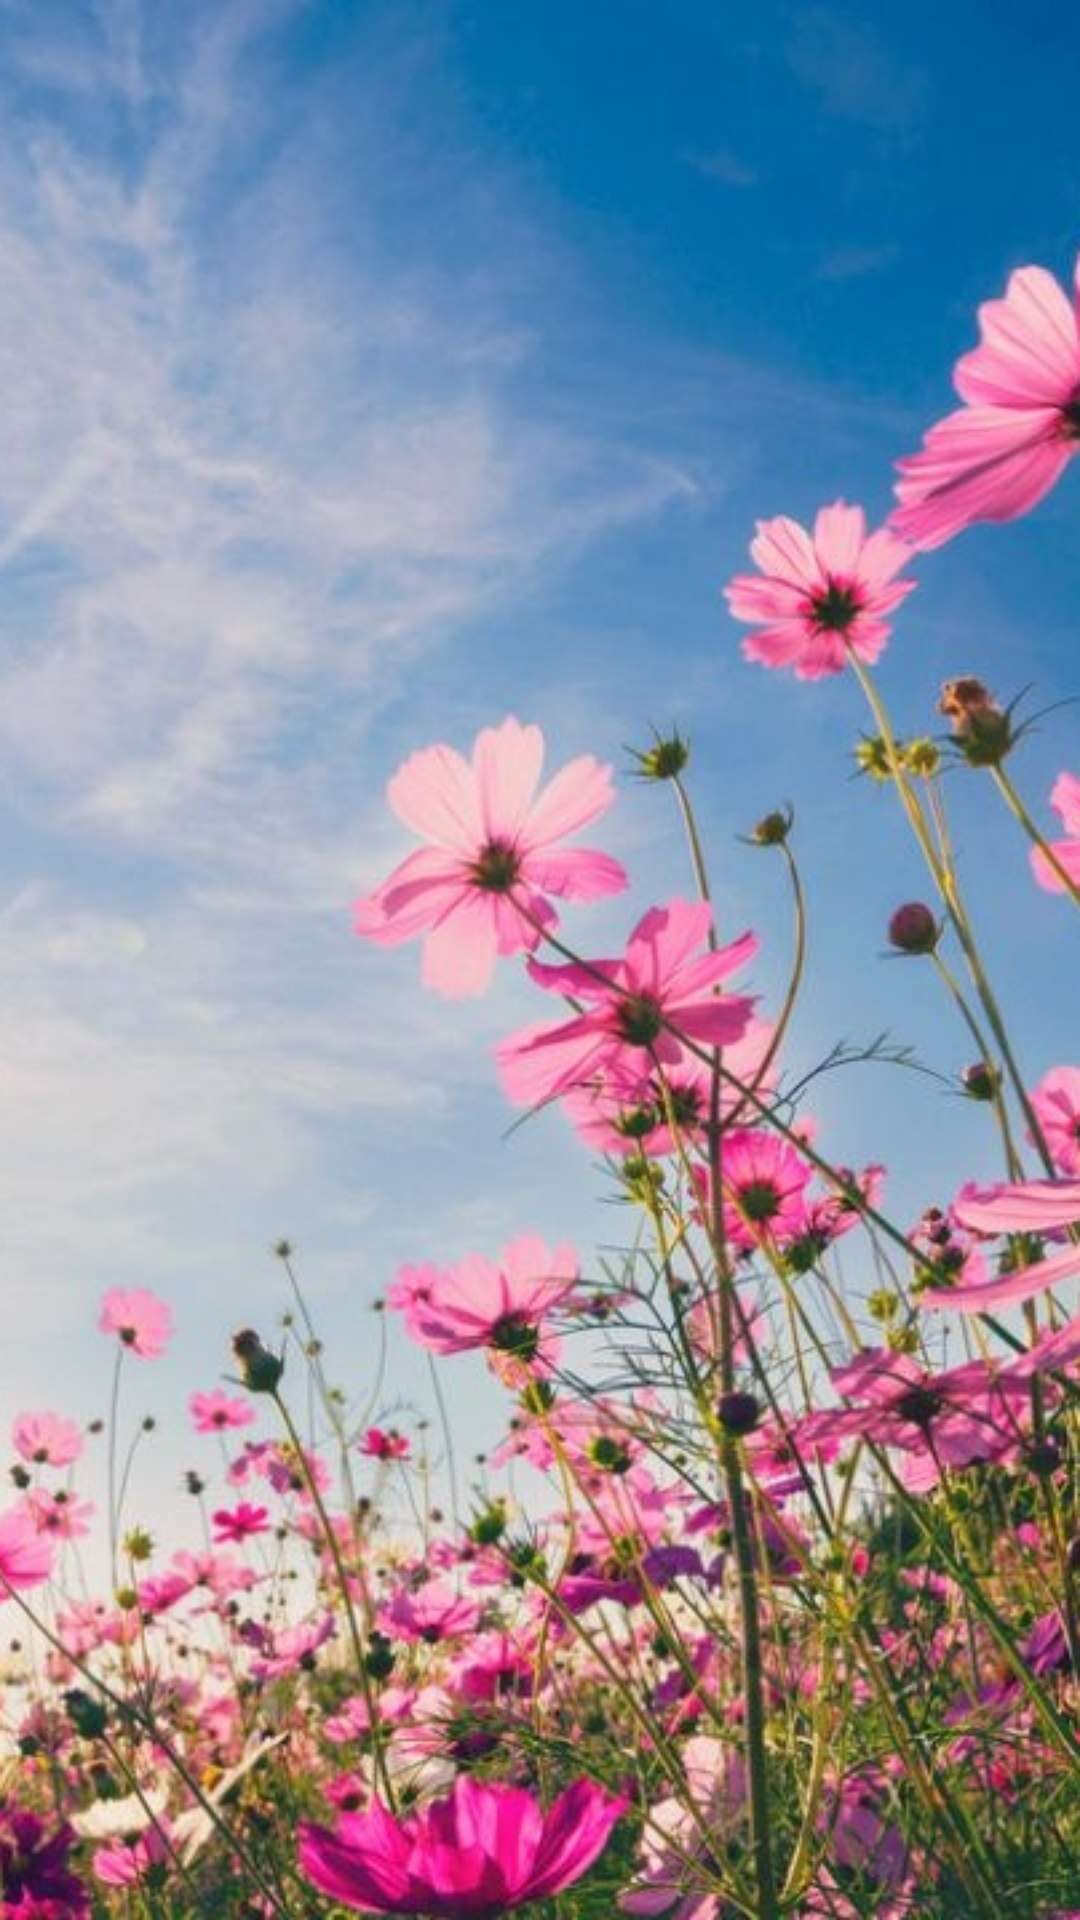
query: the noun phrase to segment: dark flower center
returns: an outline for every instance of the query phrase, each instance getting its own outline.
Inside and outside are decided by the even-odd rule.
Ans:
[[[629,997],[620,1004],[617,1014],[617,1023],[620,1034],[629,1044],[640,1047],[650,1047],[659,1036],[663,1027],[663,1015],[660,1005],[652,996],[643,994]]]
[[[528,1362],[535,1358],[539,1345],[538,1328],[521,1315],[512,1313],[502,1316],[492,1327],[489,1344],[496,1349]]]
[[[1080,390],[1079,388],[1062,410],[1067,438],[1080,438]]]
[[[843,633],[850,627],[860,610],[861,604],[857,591],[852,587],[843,586],[830,577],[825,591],[811,598],[811,609],[816,625],[823,630]]]
[[[765,1222],[774,1217],[780,1210],[781,1200],[778,1190],[772,1183],[765,1181],[749,1182],[738,1191],[738,1203],[740,1210],[748,1220],[757,1223]]]
[[[499,893],[509,892],[518,877],[520,869],[520,858],[515,848],[508,841],[494,840],[484,846],[471,868],[471,877],[475,885],[483,890]]]
[[[943,1396],[932,1388],[921,1386],[913,1386],[896,1400],[894,1410],[898,1417],[919,1426],[925,1427],[942,1412],[945,1404]]]

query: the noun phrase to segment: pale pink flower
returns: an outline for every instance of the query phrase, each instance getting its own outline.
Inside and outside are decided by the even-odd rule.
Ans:
[[[48,1411],[39,1413],[23,1413],[16,1417],[12,1429],[12,1445],[25,1462],[57,1467],[69,1465],[79,1457],[83,1448],[83,1435],[77,1423],[60,1415]]]
[[[496,1053],[507,1094],[516,1103],[530,1106],[593,1081],[598,1074],[637,1075],[644,1088],[659,1068],[681,1070],[690,1058],[684,1039],[703,1047],[725,1047],[743,1038],[755,1004],[749,996],[718,992],[719,984],[757,952],[757,938],[749,932],[717,952],[702,951],[713,921],[709,904],[676,900],[650,910],[633,930],[623,957],[554,967],[530,959],[529,972],[538,985],[581,1002],[584,1010],[569,1021],[531,1026],[509,1037]]]
[[[1047,1073],[1031,1095],[1031,1102],[1054,1163],[1063,1173],[1080,1177],[1080,1067],[1059,1066]]]
[[[411,756],[388,783],[389,804],[406,826],[430,843],[405,860],[378,889],[355,904],[354,923],[357,933],[387,947],[424,935],[423,982],[452,999],[480,994],[488,987],[497,956],[534,948],[539,937],[536,923],[552,927],[558,918],[548,896],[585,901],[615,893],[626,886],[625,870],[606,854],[584,849],[557,849],[557,843],[604,814],[613,797],[610,768],[585,755],[570,762],[537,794],[544,752],[543,733],[512,718],[477,735],[470,764],[449,745],[435,745]]]
[[[249,1426],[254,1420],[254,1410],[247,1400],[226,1394],[220,1387],[207,1392],[195,1392],[190,1396],[188,1404],[195,1430],[200,1433],[214,1433]]]
[[[891,629],[885,620],[918,583],[895,578],[910,557],[910,549],[885,527],[867,535],[864,510],[839,501],[817,513],[812,534],[792,519],[783,516],[759,522],[750,552],[760,574],[735,576],[724,590],[732,616],[759,629],[743,642],[744,657],[769,667],[791,666],[799,679],[812,680],[841,672],[852,654],[869,663],[880,657]]]
[[[44,1488],[34,1488],[26,1496],[25,1505],[39,1533],[48,1534],[58,1538],[71,1539],[87,1537],[91,1531],[91,1524],[95,1510],[93,1502],[70,1497],[62,1490],[54,1493]]]
[[[935,548],[975,521],[1008,521],[1028,511],[1045,496],[1080,447],[1080,265],[1077,259],[1075,307],[1055,278],[1041,267],[1027,267],[1011,274],[1004,296],[979,307],[980,345],[957,361],[953,382],[966,405],[935,424],[925,435],[922,451],[897,462],[899,505],[888,523],[919,549]]]
[[[48,1534],[39,1531],[31,1514],[22,1504],[0,1514],[0,1587],[21,1590],[32,1588],[47,1580],[52,1572],[55,1550],[54,1543]]]
[[[117,1335],[123,1345],[142,1357],[157,1357],[164,1351],[173,1332],[172,1315],[167,1305],[146,1289],[125,1290],[116,1288],[108,1290],[103,1298],[98,1324],[100,1331]]]
[[[485,1347],[524,1361],[536,1358],[541,1343],[539,1330],[546,1317],[571,1294],[578,1281],[579,1267],[575,1250],[565,1242],[551,1249],[539,1236],[524,1233],[506,1246],[497,1263],[479,1254],[469,1255],[452,1267],[440,1269],[432,1265],[402,1268],[387,1293],[387,1304],[402,1312],[410,1335],[419,1343],[442,1355]]]
[[[1080,777],[1065,770],[1059,775],[1051,792],[1050,804],[1060,816],[1065,836],[1049,843],[1057,862],[1074,884],[1080,886]],[[1033,847],[1030,856],[1035,876],[1040,886],[1051,892],[1066,892],[1066,882],[1041,847]]]

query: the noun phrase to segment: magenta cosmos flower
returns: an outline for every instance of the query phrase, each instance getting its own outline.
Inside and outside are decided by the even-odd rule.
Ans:
[[[538,925],[553,926],[558,919],[548,895],[584,901],[619,892],[628,884],[624,869],[606,854],[581,848],[557,850],[556,843],[600,817],[613,800],[611,769],[587,755],[570,762],[537,794],[544,752],[543,733],[512,718],[477,735],[470,764],[450,746],[439,744],[412,755],[389,781],[388,802],[403,823],[430,843],[407,858],[378,889],[356,902],[353,923],[358,934],[389,947],[423,934],[423,983],[452,999],[480,994],[488,987],[497,957],[536,946]]]
[[[578,1281],[579,1267],[576,1251],[565,1242],[551,1250],[539,1236],[524,1233],[506,1246],[497,1263],[479,1254],[469,1255],[452,1267],[440,1269],[431,1264],[401,1268],[387,1295],[387,1304],[403,1313],[408,1332],[417,1342],[442,1355],[486,1347],[527,1360],[536,1356],[540,1343],[539,1327],[548,1314],[570,1294]]]
[[[1048,859],[1041,847],[1031,849],[1031,860],[1036,879],[1046,891],[1065,892],[1066,884],[1058,868],[1062,868],[1075,885],[1080,885],[1080,777],[1068,772],[1061,772],[1051,792],[1050,803],[1061,819],[1065,836],[1050,843],[1057,867]]]
[[[747,1029],[755,1002],[748,996],[719,993],[720,983],[757,953],[757,938],[750,932],[717,951],[701,951],[713,922],[709,905],[678,900],[650,910],[633,930],[623,957],[582,964],[548,965],[530,959],[529,972],[540,987],[575,997],[584,1010],[568,1022],[531,1026],[513,1035],[498,1048],[497,1057],[508,1097],[518,1104],[533,1105],[591,1082],[598,1075],[610,1072],[638,1078],[644,1092],[658,1068],[680,1068],[690,1058],[683,1040],[705,1047],[723,1047],[741,1040]]]
[[[579,1880],[597,1860],[627,1803],[589,1781],[580,1781],[563,1793],[546,1813],[525,1790],[459,1776],[450,1795],[403,1819],[394,1819],[376,1799],[367,1813],[342,1815],[334,1831],[303,1822],[300,1829],[299,1860],[304,1875],[330,1899],[362,1912],[431,1917],[436,1920],[486,1920],[528,1902],[544,1900]]]
[[[864,510],[839,501],[818,511],[812,534],[787,516],[759,522],[750,552],[760,574],[735,576],[724,590],[732,616],[759,629],[743,642],[744,657],[768,667],[792,667],[799,679],[814,680],[842,671],[851,653],[870,663],[880,657],[891,629],[884,619],[918,584],[896,579],[911,550],[887,528],[867,534]]]
[[[254,1419],[254,1411],[248,1401],[226,1394],[223,1389],[216,1388],[206,1392],[196,1392],[190,1396],[188,1406],[195,1430],[200,1433],[217,1433],[250,1425]]]
[[[1058,1066],[1047,1073],[1031,1095],[1031,1102],[1055,1165],[1066,1175],[1080,1176],[1080,1067]]]
[[[1078,258],[1073,304],[1049,271],[1029,266],[1011,274],[1004,297],[979,307],[980,345],[957,362],[953,383],[966,405],[932,426],[925,436],[922,451],[899,461],[896,491],[900,504],[888,523],[919,549],[935,548],[975,521],[1007,521],[1031,509],[1049,491],[1080,446],[1080,262]]]
[[[168,1307],[150,1291],[143,1289],[128,1290],[110,1289],[103,1298],[98,1324],[100,1331],[118,1335],[120,1343],[142,1357],[157,1357],[164,1351],[173,1332],[172,1316]]]
[[[83,1448],[83,1435],[77,1422],[47,1411],[38,1413],[23,1413],[16,1417],[12,1430],[12,1442],[16,1452],[28,1463],[58,1467],[72,1464],[80,1455]]]

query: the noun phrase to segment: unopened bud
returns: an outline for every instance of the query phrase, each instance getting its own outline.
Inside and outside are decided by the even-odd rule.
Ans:
[[[758,1425],[761,1415],[761,1405],[754,1395],[745,1391],[735,1390],[722,1395],[717,1404],[717,1417],[725,1431],[735,1436],[743,1436],[752,1432]]]
[[[933,952],[939,940],[939,927],[931,909],[922,902],[910,902],[899,907],[891,916],[888,926],[888,937],[891,945],[900,952],[909,955],[925,955]]]
[[[252,1393],[274,1393],[279,1385],[284,1369],[284,1360],[265,1347],[257,1333],[250,1329],[244,1329],[236,1334],[233,1341],[233,1352],[240,1369],[243,1383]]]
[[[754,844],[762,847],[781,845],[786,842],[793,823],[793,811],[789,808],[775,810],[764,816],[752,829],[750,838]]]
[[[956,744],[972,766],[997,766],[1006,758],[1015,742],[1010,713],[997,705],[982,682],[973,678],[962,678],[945,683],[938,709],[949,718]]]
[[[1001,1083],[1001,1073],[991,1064],[985,1061],[979,1061],[962,1070],[961,1079],[965,1093],[973,1100],[984,1102],[994,1101]]]
[[[658,781],[670,780],[682,773],[689,761],[689,743],[681,737],[676,728],[668,738],[658,737],[651,748],[641,751],[634,749],[630,750],[637,764],[639,774],[642,778]]]

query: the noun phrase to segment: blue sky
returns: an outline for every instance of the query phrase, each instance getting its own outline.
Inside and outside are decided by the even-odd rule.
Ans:
[[[672,720],[688,728],[725,927],[759,926],[765,1000],[783,981],[789,927],[778,869],[734,837],[777,801],[794,802],[812,912],[813,962],[792,1065],[886,1029],[948,1071],[970,1053],[923,971],[880,958],[888,912],[925,887],[887,797],[848,777],[862,712],[852,686],[801,687],[744,665],[719,596],[761,514],[810,514],[838,494],[887,511],[890,463],[948,403],[951,361],[972,341],[974,306],[1028,260],[1068,273],[1080,238],[1074,96],[1080,25],[1061,6],[788,6],[354,5],[274,0],[38,6],[10,0],[0,10],[0,373],[6,421],[0,476],[3,1061],[0,1173],[8,1334],[0,1413],[28,1403],[100,1410],[105,1366],[90,1328],[104,1286],[149,1284],[173,1299],[181,1325],[174,1355],[139,1383],[165,1430],[143,1488],[163,1494],[183,1457],[181,1394],[217,1379],[234,1325],[272,1322],[281,1300],[270,1244],[292,1235],[344,1382],[362,1392],[374,1350],[370,1304],[400,1260],[493,1248],[521,1226],[578,1236],[583,1251],[623,1229],[555,1115],[505,1140],[489,1049],[534,1003],[516,976],[464,1011],[419,997],[415,954],[375,955],[349,935],[347,903],[405,850],[380,793],[405,752],[513,712],[543,722],[555,761],[589,749],[610,758]],[[1076,474],[1025,524],[970,534],[925,562],[881,675],[901,729],[925,730],[943,676],[978,669],[1006,697],[1032,681],[1040,706],[1075,694]],[[1024,853],[973,778],[950,782],[972,901],[1032,1079],[1075,1052],[1075,969],[1066,909],[1030,886]],[[985,1118],[915,1077],[877,1069],[823,1081],[813,1104],[837,1158],[888,1158],[899,1217],[996,1165]],[[664,797],[629,784],[603,839],[634,868],[636,896],[575,923],[596,948],[620,939],[636,910],[689,884]],[[1078,756],[1075,711],[1050,717],[1020,765],[1033,800]],[[466,1452],[491,1437],[498,1405],[465,1362],[446,1380]],[[424,1397],[423,1367],[401,1358],[401,1393]]]

